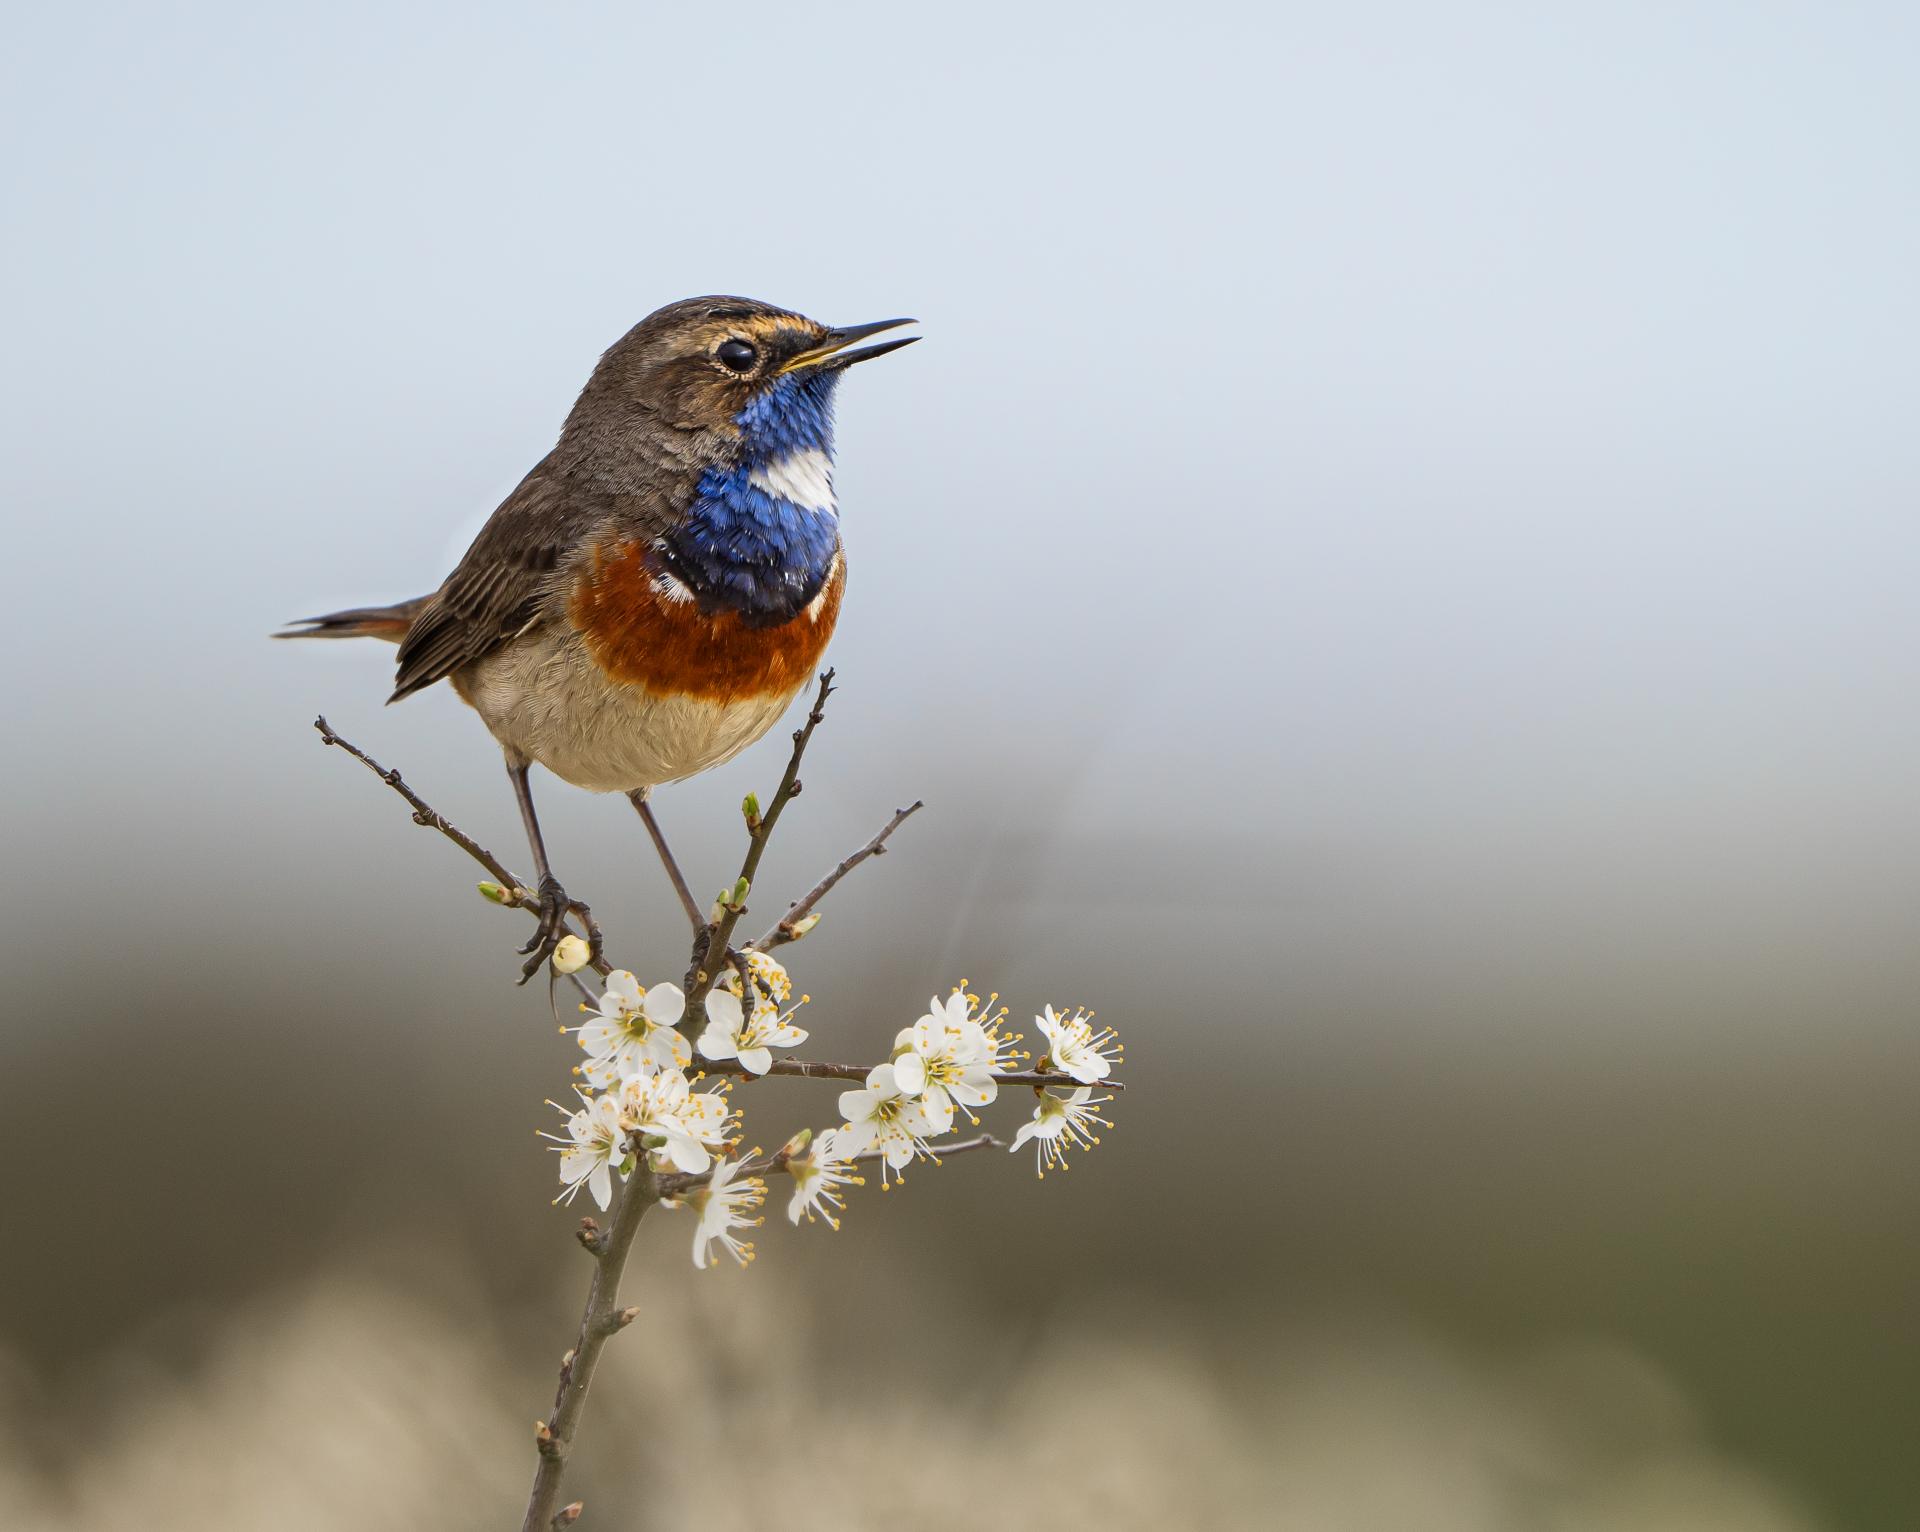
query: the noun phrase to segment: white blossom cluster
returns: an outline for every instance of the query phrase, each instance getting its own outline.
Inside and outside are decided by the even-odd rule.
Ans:
[[[803,1043],[810,1034],[793,1022],[807,995],[793,1003],[793,985],[782,965],[754,950],[746,956],[748,984],[735,971],[705,998],[706,1023],[691,1045],[679,1027],[687,1012],[686,996],[671,982],[643,988],[631,972],[615,970],[573,1034],[588,1058],[576,1069],[578,1107],[555,1106],[566,1118],[564,1134],[545,1133],[559,1155],[560,1201],[571,1201],[584,1186],[603,1211],[612,1203],[614,1175],[629,1179],[642,1160],[655,1175],[700,1178],[669,1191],[664,1205],[695,1209],[693,1264],[704,1269],[719,1250],[745,1265],[755,1249],[739,1232],[759,1225],[767,1188],[760,1172],[785,1173],[794,1183],[786,1213],[793,1224],[823,1220],[837,1230],[846,1187],[866,1184],[856,1167],[878,1162],[883,1190],[917,1158],[936,1161],[957,1113],[978,1125],[976,1111],[997,1101],[1003,1075],[1020,1071],[1028,1058],[1005,1027],[1008,1011],[960,986],[897,1035],[889,1057],[838,1098],[841,1121],[818,1132],[801,1130],[773,1157],[739,1156],[738,1113],[729,1101],[730,1082],[695,1071],[694,1055],[751,1078],[774,1069],[774,1051]],[[1010,1147],[1035,1146],[1037,1172],[1066,1167],[1068,1151],[1098,1144],[1096,1128],[1111,1125],[1097,1110],[1113,1097],[1092,1092],[1122,1059],[1123,1049],[1110,1027],[1095,1031],[1091,1013],[1047,1008],[1034,1021],[1048,1046],[1035,1069],[1074,1082],[1072,1087],[1032,1084],[1037,1104]]]

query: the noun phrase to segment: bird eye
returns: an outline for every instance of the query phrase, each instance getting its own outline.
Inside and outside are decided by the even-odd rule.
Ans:
[[[718,359],[731,370],[744,373],[750,370],[758,360],[757,349],[748,342],[735,338],[722,342],[716,352]]]

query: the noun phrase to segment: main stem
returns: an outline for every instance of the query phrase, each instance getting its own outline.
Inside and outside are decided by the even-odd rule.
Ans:
[[[612,1227],[599,1236],[582,1238],[596,1262],[574,1349],[563,1363],[553,1411],[537,1433],[538,1462],[522,1532],[550,1532],[559,1513],[561,1481],[597,1363],[608,1339],[622,1328],[631,1316],[619,1307],[619,1284],[641,1219],[658,1197],[654,1177],[642,1165],[617,1193]]]

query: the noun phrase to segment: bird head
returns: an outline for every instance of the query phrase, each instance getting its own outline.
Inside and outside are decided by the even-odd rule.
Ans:
[[[859,341],[916,321],[895,319],[837,328],[763,302],[714,295],[671,304],[645,318],[605,353],[577,408],[640,410],[666,426],[737,437],[750,455],[811,447],[827,448],[832,392],[846,368],[907,346],[920,337],[908,336],[863,346]]]

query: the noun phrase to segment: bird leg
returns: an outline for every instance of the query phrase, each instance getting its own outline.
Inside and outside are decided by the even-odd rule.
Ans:
[[[602,935],[586,904],[570,898],[551,870],[531,796],[528,764],[509,762],[508,769],[529,841],[538,883],[539,919],[534,936],[519,952],[530,955],[523,967],[523,984],[549,960],[560,939],[567,934],[566,922],[569,915],[578,915],[586,932],[592,960],[597,962],[602,953]]]
[[[696,934],[703,930],[707,924],[668,845],[663,832],[651,808],[647,788],[632,790],[628,795],[646,828]]]

